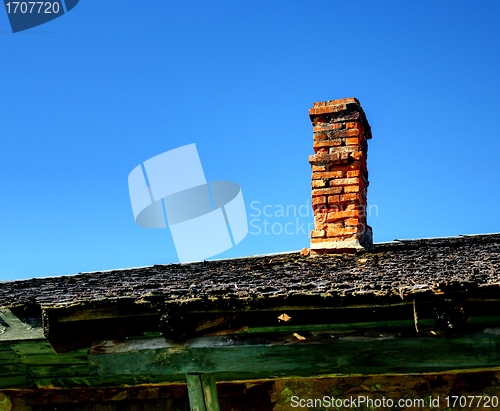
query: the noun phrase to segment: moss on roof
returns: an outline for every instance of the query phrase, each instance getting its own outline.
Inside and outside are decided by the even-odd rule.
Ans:
[[[373,250],[361,253],[306,257],[296,253],[180,264],[159,265],[148,267],[47,278],[15,281],[0,283],[0,306],[59,306],[120,299],[133,300],[156,298],[173,303],[202,302],[205,307],[218,301],[246,302],[266,300],[324,304],[325,300],[351,299],[373,298],[389,302],[423,294],[464,293],[470,296],[495,294],[500,295],[500,234],[479,235],[429,239],[405,240],[376,244]]]

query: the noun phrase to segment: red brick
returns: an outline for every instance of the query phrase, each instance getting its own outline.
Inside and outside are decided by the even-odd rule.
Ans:
[[[312,168],[313,175],[314,177],[314,172],[322,172],[326,171],[326,165],[313,165]]]
[[[312,198],[312,205],[325,205],[326,203],[326,197],[324,196],[317,196]]]
[[[315,148],[320,147],[332,147],[341,146],[342,144],[342,139],[334,139],[332,140],[326,140],[316,141],[313,143],[313,147]]]
[[[327,237],[334,237],[341,236],[349,234],[353,234],[357,232],[357,228],[355,227],[346,227],[344,228],[331,228],[327,229]]]
[[[352,218],[360,216],[359,215],[359,211],[357,210],[350,210],[348,211],[328,212],[327,217],[327,222],[331,222],[348,218]]]
[[[336,124],[325,123],[321,123],[323,124],[319,124],[313,127],[313,132],[323,132],[328,131],[341,129],[342,128],[342,124],[334,123]]]
[[[362,126],[360,122],[348,122],[346,123],[345,124],[345,128],[348,129],[362,129]]]
[[[318,153],[325,154],[329,154],[329,148],[327,147],[315,147],[314,150],[318,155]]]
[[[314,222],[317,223],[326,223],[328,214],[327,210],[323,210],[323,211],[315,213],[314,216]]]
[[[320,195],[327,195],[340,194],[342,191],[342,187],[330,187],[328,188],[322,188],[314,189],[312,190],[312,194],[313,196]]]
[[[330,186],[334,186],[353,185],[359,184],[359,178],[355,177],[357,178],[337,178],[330,181]]]
[[[313,135],[313,139],[314,141],[318,141],[327,140],[328,139],[328,135],[325,133],[316,133]]]
[[[360,175],[360,171],[358,170],[353,170],[351,171],[347,171],[347,178],[356,177]]]
[[[330,121],[335,122],[341,122],[357,120],[360,118],[360,112],[354,112],[350,113],[339,113],[332,116],[331,117]]]
[[[352,153],[352,157],[356,160],[360,160],[363,156],[363,152],[359,151],[357,151]]]
[[[321,237],[325,237],[325,231],[323,230],[312,230],[311,235],[311,237],[316,238]]]
[[[345,103],[337,103],[334,105],[325,106],[313,108],[312,107],[309,111],[310,116],[324,114],[333,113],[337,112],[344,111],[348,108],[347,107]]]
[[[344,222],[345,226],[352,226],[356,227],[358,224],[360,219],[356,218],[345,219]]]
[[[324,222],[318,221],[320,222],[315,222],[314,225],[314,229],[317,230],[324,230],[327,226],[328,225]]]
[[[335,178],[344,176],[342,171],[333,171],[331,172],[317,172],[313,173],[312,178],[312,179],[329,178]]]
[[[340,199],[339,195],[336,195],[332,196],[328,196],[328,202],[329,206],[331,203],[332,205],[338,203],[339,203]]]
[[[336,131],[332,131],[328,132],[328,137],[331,138],[343,138],[348,137],[348,130],[334,130]]]
[[[323,180],[313,180],[311,184],[312,187],[315,188],[325,187],[326,186],[326,182]]]
[[[344,193],[352,193],[359,192],[360,190],[360,186],[356,185],[351,185],[349,186],[345,186],[344,189]]]
[[[346,145],[359,145],[359,138],[346,138]]]
[[[315,116],[315,118],[313,120],[313,124],[327,124],[328,122],[328,120],[326,116]]]
[[[352,97],[347,97],[349,98],[344,98],[332,100],[327,100],[319,102],[314,102],[313,104],[313,108],[320,107],[343,104],[354,103],[358,105],[359,105],[359,101],[356,98]]]
[[[318,153],[319,154],[309,156],[309,162],[312,164],[323,163],[331,163],[335,164],[340,162],[340,157],[339,153],[328,154]]]
[[[350,130],[346,130],[346,136],[350,137],[354,137],[360,135],[360,130],[356,129],[348,129]]]
[[[337,171],[341,171],[345,172],[355,170],[359,170],[363,168],[364,166],[363,162],[358,161],[354,161],[356,162],[346,165],[335,165],[334,170]]]
[[[342,202],[353,201],[360,200],[360,196],[359,193],[351,193],[347,194],[341,195],[339,199],[341,203]]]

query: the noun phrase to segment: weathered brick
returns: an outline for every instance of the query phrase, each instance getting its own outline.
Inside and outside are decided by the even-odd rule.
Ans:
[[[347,107],[345,103],[340,103],[338,104],[320,107],[311,108],[309,111],[310,115],[315,115],[333,113],[337,112],[344,111],[348,108]]]
[[[327,140],[328,138],[328,134],[324,133],[316,133],[313,135],[313,139],[314,141],[318,141]]]
[[[314,172],[312,175],[312,179],[328,178],[332,178],[343,177],[343,171],[333,171],[329,172]]]
[[[354,218],[359,216],[359,211],[357,210],[346,210],[348,211],[328,212],[327,217],[327,222],[331,222],[348,218]]]
[[[335,124],[327,123],[320,123],[322,124],[318,124],[312,128],[314,133],[319,132],[323,132],[328,131],[341,129],[342,128],[342,124],[334,123]]]
[[[329,148],[327,147],[315,147],[314,149],[317,154],[329,154]]]
[[[312,205],[325,205],[327,200],[326,197],[327,196],[316,196],[312,198]]]
[[[356,227],[346,227],[344,228],[328,228],[327,231],[327,237],[332,237],[341,236],[349,234],[353,234],[357,232],[357,231]]]
[[[327,134],[329,139],[338,138],[344,138],[349,137],[348,132],[348,130],[336,130],[334,131],[329,131]]]
[[[339,195],[332,195],[334,196],[329,196],[327,197],[328,203],[328,205],[332,205],[338,203],[339,203],[340,199]]]
[[[362,126],[360,122],[346,122],[345,124],[345,128],[348,129],[362,129]]]
[[[346,138],[346,145],[359,145],[359,138]]]
[[[341,202],[354,201],[358,200],[359,202],[360,197],[359,193],[351,193],[347,194],[344,194],[339,197],[339,201]]]
[[[335,139],[331,140],[327,140],[315,141],[313,145],[313,148],[322,147],[332,147],[341,146],[343,143],[342,139]]]
[[[360,190],[360,186],[358,185],[351,185],[349,186],[345,186],[344,189],[344,193],[352,193],[359,192]]]
[[[325,233],[326,234],[324,230],[318,230],[314,229],[316,230],[312,230],[311,235],[311,237],[316,238],[321,237],[325,237]]]
[[[326,185],[326,184],[325,180],[318,179],[320,180],[313,180],[311,184],[312,187],[314,188],[318,188],[325,187]]]
[[[313,165],[312,167],[313,177],[315,173],[316,172],[323,172],[327,170],[327,166],[325,165]]]
[[[356,177],[360,175],[360,171],[358,170],[353,170],[351,171],[347,171],[347,175],[346,173],[347,178]]]
[[[336,178],[330,181],[330,186],[344,186],[359,184],[359,178],[355,177],[356,178]]]
[[[328,188],[322,188],[314,189],[312,190],[312,194],[313,196],[320,195],[327,195],[340,194],[342,191],[342,187],[330,187]]]
[[[337,123],[342,122],[356,120],[360,118],[361,117],[359,112],[354,112],[350,113],[339,113],[332,116],[330,121]]]
[[[327,224],[326,229],[339,229],[344,227],[343,223],[341,222],[337,222],[335,223],[331,223]]]
[[[319,102],[314,102],[313,104],[313,108],[329,106],[334,106],[342,104],[349,104],[354,103],[358,105],[359,107],[359,102],[356,98],[352,97],[346,97],[348,98],[343,98],[331,100],[327,100]]]
[[[360,135],[360,130],[356,129],[348,129],[350,130],[346,130],[346,136],[349,137],[354,137]]]
[[[357,151],[352,153],[352,157],[356,160],[360,160],[364,156],[362,151]]]
[[[359,223],[359,219],[357,218],[352,218],[344,220],[344,225],[347,226],[352,226],[356,227]]]
[[[340,157],[339,153],[328,154],[318,153],[319,154],[309,156],[309,162],[312,164],[322,164],[331,163],[335,164],[340,162]]]

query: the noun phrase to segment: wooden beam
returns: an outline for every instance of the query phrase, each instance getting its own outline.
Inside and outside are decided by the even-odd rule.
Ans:
[[[445,334],[418,336],[414,333],[402,337],[399,333],[371,330],[367,332],[317,332],[305,334],[305,340],[299,340],[294,334],[265,336],[247,335],[196,338],[183,343],[173,343],[161,338],[146,339],[133,341],[99,343],[92,347],[89,353],[89,363],[97,375],[105,376],[148,375],[173,375],[181,373],[213,373],[219,381],[223,378],[231,380],[308,376],[390,374],[413,374],[447,372],[462,370],[483,370],[500,369],[500,330],[488,329],[481,333],[450,337]]]

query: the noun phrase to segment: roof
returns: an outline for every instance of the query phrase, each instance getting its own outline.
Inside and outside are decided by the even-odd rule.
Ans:
[[[412,325],[418,319],[441,323],[441,328],[456,328],[472,316],[497,323],[491,316],[500,309],[500,233],[430,239],[404,240],[376,244],[370,251],[308,257],[293,253],[181,264],[174,264],[56,277],[0,283],[0,307],[9,308],[11,314],[41,331],[57,351],[64,352],[92,345],[93,341],[161,332],[164,337],[174,340],[184,340],[193,336],[278,326],[277,318],[284,313],[293,318],[293,323],[279,324],[283,327],[331,327],[333,323],[350,323],[392,321],[405,321]],[[14,338],[5,333],[0,339]],[[40,336],[33,332],[32,339]]]
[[[67,276],[4,282],[0,284],[0,306],[7,307],[12,306],[33,305],[57,307],[72,304],[82,304],[94,301],[125,299],[140,299],[146,297],[160,297],[172,304],[183,304],[189,301],[202,300],[206,308],[220,300],[294,300],[301,296],[317,301],[335,297],[339,298],[371,296],[388,301],[426,292],[439,293],[448,290],[466,290],[470,293],[496,292],[500,283],[500,234],[480,235],[410,240],[397,240],[393,242],[375,244],[373,250],[360,253],[302,257],[299,252],[273,255],[180,264],[158,265],[133,269],[89,273]]]

